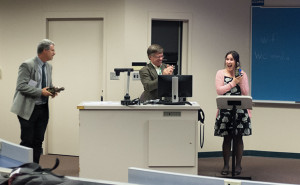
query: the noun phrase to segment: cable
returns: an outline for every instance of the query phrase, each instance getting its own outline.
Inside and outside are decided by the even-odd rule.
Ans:
[[[204,142],[204,128],[205,124],[204,126],[205,115],[203,110],[201,109],[199,109],[198,112],[198,120],[200,123],[200,147],[203,148]],[[202,128],[203,126],[203,130],[202,132]]]

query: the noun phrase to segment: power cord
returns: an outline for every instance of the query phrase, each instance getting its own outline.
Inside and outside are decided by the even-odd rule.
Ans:
[[[201,109],[199,109],[198,112],[198,120],[200,123],[200,147],[203,148],[204,142],[204,128],[205,124],[204,126],[205,115],[203,110]],[[202,128],[203,126],[203,130]]]

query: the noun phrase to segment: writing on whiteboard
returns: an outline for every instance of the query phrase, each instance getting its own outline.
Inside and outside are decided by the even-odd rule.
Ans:
[[[260,42],[263,44],[267,44],[274,43],[276,40],[278,34],[276,33],[271,33],[273,34],[263,36],[260,38]]]
[[[290,62],[290,57],[285,54],[286,53],[274,54],[267,54],[260,52],[254,51],[254,56],[257,61],[266,61],[266,62],[270,61],[277,62],[275,61],[284,62]]]

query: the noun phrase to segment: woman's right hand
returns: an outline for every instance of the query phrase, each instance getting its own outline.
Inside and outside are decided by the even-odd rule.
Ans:
[[[239,84],[243,77],[244,76],[237,76],[239,77],[234,77],[233,80],[236,84]]]

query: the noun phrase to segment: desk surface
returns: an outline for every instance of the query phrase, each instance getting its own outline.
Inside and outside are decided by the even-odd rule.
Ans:
[[[197,102],[189,102],[193,105],[187,105],[189,104],[183,105],[167,105],[157,104],[137,105],[128,105],[130,106],[121,105],[121,102],[111,101],[83,101],[85,102],[81,102],[77,107],[77,109],[82,110],[100,109],[111,110],[158,110],[179,110],[177,109],[184,110],[197,110],[201,108]]]

